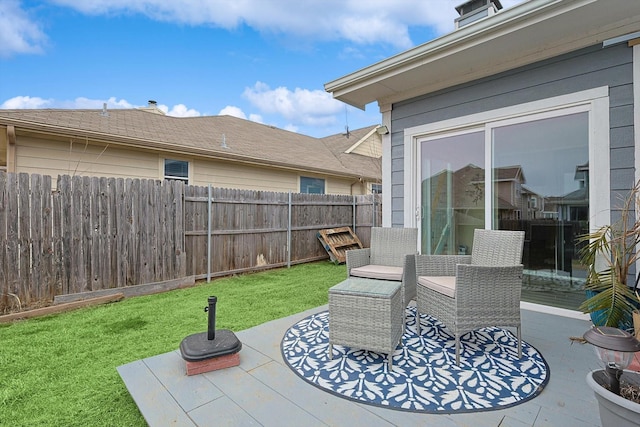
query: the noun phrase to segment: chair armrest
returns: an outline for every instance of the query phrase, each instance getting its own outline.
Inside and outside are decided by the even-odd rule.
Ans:
[[[510,266],[458,265],[456,277],[456,298],[462,306],[500,307],[508,302],[519,309],[523,274],[523,264]]]
[[[415,254],[415,262],[416,276],[456,276],[456,266],[459,264],[471,264],[471,255],[423,255]]]
[[[365,248],[361,249],[357,249],[349,250],[345,252],[346,256],[346,260],[347,276],[350,276],[350,272],[352,268],[356,268],[371,264],[370,263],[370,248]]]

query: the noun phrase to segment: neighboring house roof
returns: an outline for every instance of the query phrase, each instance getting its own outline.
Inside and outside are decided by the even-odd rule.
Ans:
[[[589,193],[587,187],[583,187],[566,194],[563,196],[555,196],[546,198],[547,203],[558,205],[583,206],[588,206],[589,200]]]
[[[502,181],[518,181],[523,183],[526,182],[523,171],[521,166],[507,166],[503,167],[496,168],[497,174],[497,180]]]
[[[373,171],[369,163],[360,160],[358,155],[349,155],[353,160],[345,161],[340,150],[335,148],[342,138],[345,144],[353,145],[354,137],[348,138],[338,135],[323,139],[307,136],[266,125],[230,116],[206,116],[182,118],[167,116],[137,109],[85,110],[49,109],[17,109],[13,110],[0,110],[0,125],[15,125],[18,130],[35,132],[121,144],[126,146],[167,151],[187,155],[195,155],[261,165],[308,171],[324,174],[376,180],[380,179],[379,169]],[[364,135],[378,126],[352,131],[351,135]]]
[[[335,98],[354,106],[364,109],[366,105],[374,101],[383,106],[492,75],[635,32],[640,28],[640,8],[637,0],[529,0],[467,25],[429,42],[325,84],[325,90],[332,93]]]
[[[358,170],[368,170],[370,174],[377,176],[377,181],[381,180],[382,163],[381,156],[377,157],[378,152],[375,148],[371,148],[369,155],[358,154],[352,149],[356,146],[360,146],[368,144],[376,144],[369,141],[371,136],[376,135],[376,130],[378,126],[363,128],[350,131],[348,139],[344,134],[333,135],[328,137],[322,138],[322,142],[329,148],[345,167],[350,168],[352,167]],[[379,135],[375,140],[380,141]],[[365,152],[370,151],[367,148]]]

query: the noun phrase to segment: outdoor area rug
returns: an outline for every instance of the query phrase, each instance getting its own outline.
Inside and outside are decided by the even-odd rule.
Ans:
[[[307,382],[335,395],[363,403],[401,410],[444,414],[502,409],[530,400],[540,393],[549,380],[549,367],[540,353],[526,342],[522,343],[522,359],[517,359],[517,340],[510,331],[499,328],[486,328],[462,335],[460,368],[455,363],[455,341],[444,326],[434,318],[422,315],[421,336],[415,333],[415,307],[408,307],[407,312],[407,327],[400,346],[394,351],[392,372],[387,371],[386,355],[337,345],[333,345],[333,360],[328,359],[328,310],[312,315],[298,322],[287,331],[281,344],[282,355],[289,367]]]

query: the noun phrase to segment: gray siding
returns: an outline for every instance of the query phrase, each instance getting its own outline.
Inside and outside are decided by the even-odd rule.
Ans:
[[[392,226],[403,226],[404,129],[453,118],[604,86],[609,86],[610,106],[610,130],[611,158],[610,171],[592,171],[592,178],[597,179],[598,174],[611,173],[611,208],[619,206],[619,194],[628,190],[634,185],[633,84],[633,59],[632,50],[626,43],[603,48],[597,45],[507,72],[394,104],[392,111],[391,189],[392,199]]]

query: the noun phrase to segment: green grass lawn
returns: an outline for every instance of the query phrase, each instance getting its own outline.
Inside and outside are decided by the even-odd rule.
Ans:
[[[147,296],[126,299],[116,303],[82,309],[61,314],[0,325],[0,426],[145,426],[145,422],[115,368],[136,360],[178,349],[181,340],[190,334],[207,331],[207,315],[204,311],[209,295],[218,296],[216,328],[238,331],[325,304],[328,300],[327,289],[346,278],[345,266],[323,261],[263,272],[219,279],[191,288]]]

